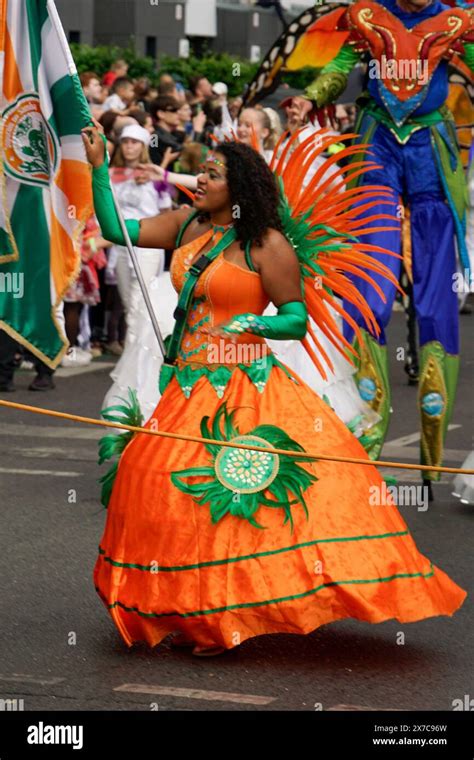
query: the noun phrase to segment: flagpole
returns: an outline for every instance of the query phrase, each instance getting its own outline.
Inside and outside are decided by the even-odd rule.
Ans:
[[[111,189],[116,212],[128,252],[132,262],[152,324],[156,336],[163,358],[166,358],[166,350],[163,337],[151,301],[143,276],[135,249],[132,244],[124,218],[113,187],[113,183],[110,184]]]
[[[166,356],[166,350],[163,338],[151,301],[138,260],[136,252],[132,245],[125,223],[122,212],[119,206],[112,183],[111,184],[112,196],[122,232],[128,252],[130,256],[153,327],[163,358]],[[47,9],[51,22],[57,33],[66,59],[70,74],[77,77],[77,70],[70,51],[69,45],[62,26],[59,15],[55,6],[54,0],[47,0]],[[77,93],[79,106],[87,110],[92,124],[92,116],[88,105],[78,83],[79,90]]]

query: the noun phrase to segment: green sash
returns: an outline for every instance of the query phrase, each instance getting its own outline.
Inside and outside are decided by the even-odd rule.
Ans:
[[[176,321],[174,329],[169,342],[167,353],[164,363],[168,365],[173,365],[176,360],[181,343],[186,324],[187,318],[193,299],[193,295],[198,279],[207,267],[218,257],[220,253],[232,243],[236,238],[236,231],[233,227],[228,229],[218,243],[209,251],[198,258],[185,275],[185,282],[180,294],[177,306],[173,315]]]

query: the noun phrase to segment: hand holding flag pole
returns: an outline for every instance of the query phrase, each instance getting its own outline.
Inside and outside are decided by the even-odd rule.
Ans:
[[[163,358],[167,355],[163,337],[150,298],[143,276],[135,249],[132,244],[112,183],[111,188],[114,205],[127,249],[131,259],[154,330]],[[83,130],[84,142],[85,147],[88,158],[92,165],[99,165],[103,160],[108,161],[106,149],[106,142],[101,125],[91,117],[91,125]]]
[[[74,63],[66,36],[62,27],[61,21],[53,0],[46,0],[49,18],[57,34],[57,41],[61,48],[71,76],[78,108],[83,118],[83,123],[89,123],[82,131],[87,157],[90,163],[94,163],[91,153],[88,148],[92,147],[96,159],[100,158],[99,164],[108,159],[106,151],[106,142],[101,125],[93,118],[79,81]],[[163,358],[166,354],[166,351],[163,338],[146,286],[136,252],[131,242],[120,207],[112,186],[112,195],[115,208],[128,252],[131,258],[133,265]],[[98,147],[102,147],[102,151],[99,156]]]

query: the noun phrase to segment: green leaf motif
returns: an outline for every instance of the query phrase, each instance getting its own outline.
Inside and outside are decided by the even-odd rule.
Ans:
[[[208,466],[192,467],[171,473],[171,480],[174,486],[193,499],[200,506],[209,505],[212,524],[216,524],[227,515],[247,520],[254,528],[265,528],[256,520],[256,513],[261,506],[280,509],[284,516],[283,524],[289,523],[293,531],[292,507],[298,504],[302,506],[307,517],[308,511],[303,492],[317,480],[316,476],[302,467],[296,462],[314,462],[315,457],[306,456],[296,459],[289,455],[237,448],[238,443],[304,453],[304,448],[279,427],[272,425],[260,425],[244,435],[240,433],[235,423],[236,409],[229,412],[225,402],[219,406],[213,420],[207,415],[200,421],[201,436],[219,441],[235,441],[236,447],[223,447],[216,444],[204,444],[211,461]]]

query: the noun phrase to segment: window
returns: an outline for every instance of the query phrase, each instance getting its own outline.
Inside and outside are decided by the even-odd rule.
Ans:
[[[147,36],[146,39],[145,51],[145,55],[154,59],[156,58],[156,37],[152,36]]]

